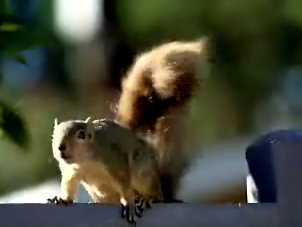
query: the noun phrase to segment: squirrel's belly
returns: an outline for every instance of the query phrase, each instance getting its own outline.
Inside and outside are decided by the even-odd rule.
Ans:
[[[81,183],[89,194],[94,202],[101,203],[119,203],[121,196],[121,189],[120,184],[116,180],[107,170],[106,166],[99,162],[91,161],[93,162],[86,163],[86,165],[81,165],[80,172]]]
[[[115,189],[108,185],[104,184],[88,184],[87,182],[83,181],[81,181],[81,183],[90,196],[94,202],[99,203],[119,203],[121,195],[120,197],[120,195]]]

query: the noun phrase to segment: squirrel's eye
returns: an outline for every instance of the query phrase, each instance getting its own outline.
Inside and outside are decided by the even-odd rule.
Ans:
[[[86,138],[85,133],[82,129],[80,132],[79,130],[78,137],[80,139],[85,139]]]
[[[63,144],[61,144],[58,149],[61,151],[64,151],[66,148],[67,147]]]

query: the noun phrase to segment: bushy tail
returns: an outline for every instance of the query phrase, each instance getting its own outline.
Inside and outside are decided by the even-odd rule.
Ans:
[[[182,148],[183,133],[186,105],[191,99],[202,78],[207,71],[207,50],[208,40],[204,38],[200,40],[192,42],[172,42],[161,45],[150,50],[138,56],[122,83],[122,91],[117,110],[117,117],[120,124],[138,131],[143,132],[158,151],[159,163],[162,175],[163,188],[166,188],[166,197],[173,197],[178,180],[187,164],[186,156]]]

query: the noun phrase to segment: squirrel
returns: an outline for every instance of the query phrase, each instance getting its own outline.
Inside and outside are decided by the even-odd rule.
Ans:
[[[190,155],[182,150],[180,135],[184,136],[184,122],[187,103],[191,100],[200,83],[200,76],[207,74],[208,64],[207,58],[208,48],[208,38],[203,38],[199,40],[191,42],[171,42],[160,45],[138,56],[122,82],[121,94],[116,109],[116,120],[122,125],[131,129],[142,133],[149,142],[154,146],[159,158],[159,166],[164,199],[167,202],[177,201],[176,194],[177,189],[180,178],[188,166]]]
[[[80,181],[95,203],[113,203],[122,205],[122,216],[127,219],[129,223],[135,223],[136,218],[141,216],[144,209],[149,206],[155,200],[162,200],[161,189],[155,151],[145,140],[137,135],[133,131],[121,126],[113,121],[107,119],[95,120],[91,122],[89,118],[85,120],[70,120],[59,123],[55,120],[52,143],[53,156],[58,162],[61,172],[61,196],[47,200],[51,203],[59,203],[67,204],[72,203],[76,192],[77,185]]]

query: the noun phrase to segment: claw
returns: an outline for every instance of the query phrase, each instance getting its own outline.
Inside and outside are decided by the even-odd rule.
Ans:
[[[153,199],[149,198],[146,198],[140,197],[139,201],[136,203],[137,206],[144,210],[146,208],[152,208]]]
[[[144,202],[144,198],[140,196],[136,198],[135,201],[135,205],[141,207],[142,206]]]
[[[142,196],[138,196],[135,200],[135,208],[136,214],[138,217],[142,217],[144,210],[144,198]]]
[[[57,205],[64,205],[66,206],[71,204],[74,202],[67,200],[63,200],[62,198],[58,198],[56,195],[54,198],[51,198],[47,199],[47,203],[53,204],[51,203],[53,203]]]
[[[152,208],[152,205],[153,199],[147,199],[146,202],[146,208]]]
[[[121,214],[122,218],[126,218],[127,220],[130,224],[134,224],[135,226],[136,222],[136,219],[137,215],[136,211],[136,207],[130,207],[129,205],[123,206],[125,205],[122,205],[121,210]]]
[[[141,218],[143,214],[144,210],[143,208],[139,206],[135,206],[135,213],[137,217]]]
[[[57,197],[53,197],[55,198],[49,198],[47,199],[47,203],[50,204],[55,203],[55,202],[57,199]]]
[[[126,218],[127,214],[127,207],[123,205],[121,207],[121,216],[122,218]]]

